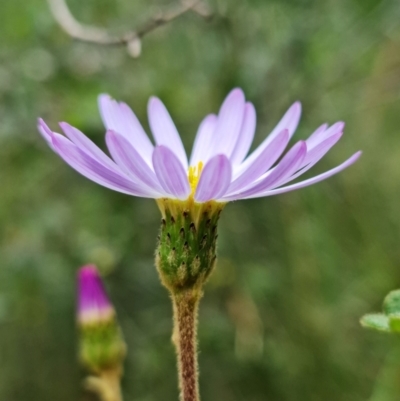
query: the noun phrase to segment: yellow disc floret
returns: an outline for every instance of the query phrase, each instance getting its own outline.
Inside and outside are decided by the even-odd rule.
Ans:
[[[188,178],[189,184],[191,188],[191,192],[190,197],[192,197],[193,198],[200,178],[203,167],[203,163],[201,161],[196,165],[198,166],[191,166],[189,167]]]
[[[205,219],[205,221],[217,217],[227,202],[218,202],[214,200],[199,203],[195,201],[195,194],[203,169],[203,162],[199,162],[197,165],[188,167],[188,180],[191,191],[187,199],[183,200],[168,198],[160,198],[156,199],[157,204],[162,214],[164,220],[169,221],[171,215],[174,221],[178,221],[183,215],[185,219],[189,219],[191,223],[193,223],[195,227],[198,227],[200,222]]]

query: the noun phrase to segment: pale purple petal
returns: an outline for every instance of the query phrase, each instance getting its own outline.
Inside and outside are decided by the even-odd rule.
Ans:
[[[130,107],[126,103],[120,102],[119,104],[122,115],[124,119],[124,125],[126,129],[128,134],[134,139],[134,146],[136,150],[140,151],[145,159],[151,160],[152,154],[154,149],[154,145],[153,145],[138,119]]]
[[[191,156],[190,165],[195,167],[200,162],[204,162],[209,156],[208,154],[212,138],[217,122],[217,115],[211,114],[204,118],[199,127],[195,140]]]
[[[41,117],[37,121],[37,127],[39,132],[46,142],[51,149],[55,152],[56,152],[53,145],[52,141],[52,137],[53,133],[48,126]]]
[[[292,137],[298,125],[300,119],[301,113],[301,102],[295,102],[288,110],[273,130],[268,137],[269,141],[270,141],[284,129],[287,129],[289,132],[289,136]]]
[[[305,157],[307,150],[306,145],[304,141],[300,141],[293,146],[272,171],[263,178],[261,179],[250,188],[244,191],[225,197],[224,199],[229,200],[239,199],[252,196],[265,191],[275,186],[282,185],[286,179],[295,173],[299,168]]]
[[[324,132],[323,127],[326,127],[326,125],[320,127],[306,140],[307,148],[307,153],[300,168],[298,172],[291,176],[287,182],[292,181],[313,167],[318,161],[322,159],[329,150],[339,141],[343,134],[340,130],[344,128],[344,123],[337,123]]]
[[[195,202],[205,202],[211,200],[218,200],[225,194],[230,184],[232,175],[232,168],[229,159],[224,155],[216,155],[206,163],[200,177],[195,194]]]
[[[338,142],[342,135],[342,133],[336,133],[338,134],[332,135],[317,145],[313,148],[311,150],[307,149],[307,153],[298,171],[286,179],[285,182],[280,182],[269,189],[272,189],[278,187],[294,180],[298,177],[302,175],[309,170],[322,159],[331,148]]]
[[[328,137],[311,148],[309,149],[307,145],[307,154],[302,164],[302,167],[306,166],[310,164],[314,165],[316,163],[339,141],[343,134],[342,132],[338,132]]]
[[[218,114],[218,122],[214,133],[212,142],[210,146],[208,157],[209,158],[218,154],[225,154],[229,159],[235,148],[240,132],[242,126],[245,107],[245,97],[241,89],[235,88],[237,89],[232,90],[223,103]]]
[[[335,144],[339,141],[343,134],[344,133],[340,133],[340,132],[330,136],[326,139],[310,149],[307,148],[307,153],[304,159],[300,168],[297,172],[287,179],[285,183],[291,182],[298,177],[302,175],[309,170],[322,159]],[[279,184],[283,186],[283,183]]]
[[[326,172],[301,182],[284,187],[263,192],[255,194],[251,196],[246,196],[244,197],[238,196],[234,199],[230,199],[230,200],[251,198],[271,196],[280,194],[306,187],[315,184],[328,178],[340,172],[348,167],[354,163],[358,160],[362,153],[361,151],[358,151],[343,163],[340,165]]]
[[[64,122],[59,123],[59,124],[65,134],[80,150],[84,151],[96,159],[103,164],[111,168],[115,168],[115,163],[97,146],[86,136],[80,131],[74,127]]]
[[[37,122],[37,127],[39,131],[39,132],[48,144],[52,147],[52,132],[42,118],[39,118]]]
[[[98,161],[80,149],[69,140],[63,136],[55,133],[53,133],[52,138],[53,145],[55,150],[64,161],[81,174],[93,181],[108,188],[124,193],[137,196],[153,198],[155,194],[140,185],[135,183],[128,178],[121,172],[109,168]]]
[[[181,162],[175,154],[175,153],[165,146],[156,146],[153,155],[153,162],[154,170],[161,185],[166,192],[174,197],[183,200],[189,196],[191,191],[186,172]]]
[[[147,186],[153,190],[159,193],[160,197],[166,195],[159,182],[155,173],[148,165],[139,152],[121,135],[110,130],[106,134],[106,140],[107,146],[115,162],[129,175],[133,178],[135,182],[140,182]]]
[[[325,132],[328,127],[328,124],[325,123],[320,126],[310,135],[306,141],[308,147],[310,147],[316,138],[317,139],[321,134],[321,133]]]
[[[289,142],[289,134],[287,130],[283,130],[263,151],[258,158],[254,159],[253,163],[249,164],[245,170],[231,183],[227,192],[228,194],[240,191],[244,189],[262,176],[279,158]]]
[[[295,102],[289,109],[285,114],[277,125],[273,130],[267,137],[250,155],[239,167],[239,172],[246,168],[250,164],[258,157],[277,135],[285,129],[287,129],[289,133],[289,137],[291,138],[295,131],[297,127],[300,118],[301,112],[301,105],[299,102]]]
[[[139,121],[129,106],[124,103],[119,103],[111,98],[109,95],[104,94],[99,96],[98,100],[101,117],[106,128],[114,131],[125,137],[131,144],[136,149],[141,153],[146,162],[151,164],[151,158],[154,147]]]
[[[248,102],[245,106],[244,116],[242,125],[237,143],[233,152],[230,159],[233,166],[239,164],[243,161],[247,154],[251,146],[252,142],[254,138],[256,127],[256,112],[253,104]]]
[[[120,121],[120,115],[119,110],[118,103],[107,94],[102,94],[98,96],[98,105],[101,117],[103,121],[104,125],[107,129],[113,129],[118,130],[121,128]]]
[[[188,168],[187,156],[178,132],[172,119],[166,108],[159,98],[152,97],[149,102],[148,107],[148,115],[150,127],[157,145],[162,145],[167,147],[173,151],[178,158],[185,169]]]
[[[306,141],[308,149],[310,149],[314,147],[326,139],[333,135],[335,135],[340,132],[343,132],[345,126],[345,122],[337,122],[327,129],[323,130],[322,131],[322,126],[313,133]]]

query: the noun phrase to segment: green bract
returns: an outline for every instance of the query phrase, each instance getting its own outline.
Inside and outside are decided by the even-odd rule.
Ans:
[[[210,275],[215,265],[216,257],[217,225],[220,213],[225,205],[221,203],[209,202],[202,204],[197,204],[172,200],[164,200],[161,210],[163,215],[156,257],[156,264],[164,285],[173,293],[187,289],[200,288]]]
[[[122,337],[121,331],[115,319],[114,318],[107,322],[88,325],[81,325],[80,330],[80,343],[79,354],[81,362],[93,373],[100,373],[109,370],[119,370],[126,353],[126,347]]]

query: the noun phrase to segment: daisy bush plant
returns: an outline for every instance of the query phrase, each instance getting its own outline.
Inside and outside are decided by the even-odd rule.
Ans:
[[[324,173],[302,181],[293,183],[297,178],[310,169],[339,141],[343,134],[344,123],[338,122],[330,126],[326,124],[320,126],[304,141],[299,141],[285,151],[298,125],[301,113],[301,105],[297,102],[292,105],[273,130],[257,148],[248,155],[256,129],[256,114],[254,106],[246,100],[242,89],[234,89],[226,98],[217,114],[210,114],[200,122],[189,161],[176,127],[166,108],[158,98],[151,98],[148,104],[148,116],[154,143],[150,140],[134,113],[125,103],[120,103],[105,95],[99,96],[99,108],[106,130],[106,144],[111,157],[101,150],[79,130],[64,122],[59,124],[65,136],[52,131],[43,120],[39,120],[39,130],[52,149],[68,164],[87,178],[110,189],[130,195],[155,199],[162,214],[162,221],[156,256],[156,264],[162,282],[171,293],[174,311],[174,340],[177,350],[181,396],[182,401],[199,401],[196,341],[197,311],[204,284],[214,268],[216,259],[217,224],[221,212],[228,202],[243,199],[272,196],[302,188],[319,182],[343,170],[355,162],[362,153],[357,152],[338,166]]]

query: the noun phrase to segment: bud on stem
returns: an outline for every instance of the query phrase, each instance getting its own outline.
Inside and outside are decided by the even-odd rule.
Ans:
[[[78,304],[77,317],[80,340],[79,355],[82,363],[94,376],[90,376],[86,381],[87,386],[101,397],[102,401],[121,401],[120,380],[122,373],[122,364],[126,350],[121,331],[117,323],[115,311],[107,296],[99,274],[95,266],[90,265],[80,268],[78,275]]]

